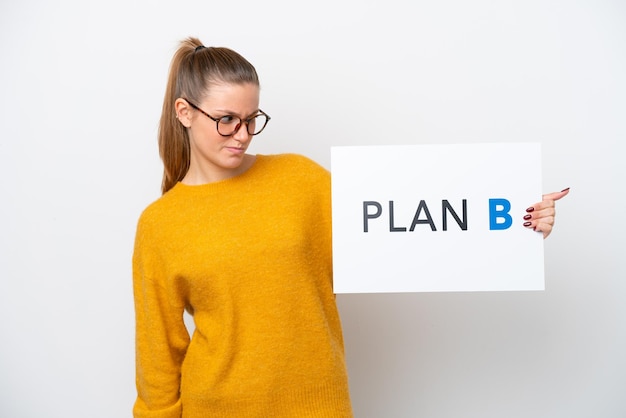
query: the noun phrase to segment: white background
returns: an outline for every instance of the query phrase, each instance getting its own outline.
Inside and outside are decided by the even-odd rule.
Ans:
[[[329,167],[331,145],[530,141],[542,142],[544,192],[572,187],[570,195],[560,203],[556,230],[545,244],[546,292],[339,295],[354,406],[357,418],[447,417],[626,417],[626,292],[624,260],[624,143],[626,136],[626,7],[622,1],[596,0],[564,1],[319,1],[304,3],[273,0],[228,2],[120,1],[2,1],[0,8],[0,417],[128,417],[134,400],[134,338],[130,264],[135,225],[141,210],[159,195],[161,168],[157,153],[156,132],[169,62],[180,38],[197,34],[206,44],[234,47],[256,65],[263,84],[261,105],[274,119],[251,150],[258,153],[300,152]],[[406,122],[390,127],[384,122],[390,113]]]

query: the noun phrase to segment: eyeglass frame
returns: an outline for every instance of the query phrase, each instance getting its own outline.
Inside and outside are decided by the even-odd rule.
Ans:
[[[224,137],[228,137],[234,135],[241,129],[241,125],[243,122],[246,126],[246,131],[249,135],[254,136],[260,134],[264,130],[271,118],[269,115],[260,109],[259,108],[256,115],[247,119],[242,119],[241,117],[234,115],[225,115],[219,118],[213,117],[196,105],[187,99],[184,99],[191,107],[200,112],[212,120],[216,122],[216,130],[220,135]],[[240,121],[235,128],[232,133],[228,134],[222,134],[219,130],[219,124],[222,118],[227,116],[236,117]],[[254,133],[250,133],[249,129],[249,125],[250,121],[256,118],[261,114],[265,116],[266,118],[265,124],[263,126],[258,132]]]

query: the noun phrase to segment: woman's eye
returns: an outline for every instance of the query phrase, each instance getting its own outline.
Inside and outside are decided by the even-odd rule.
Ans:
[[[239,119],[231,115],[227,115],[220,118],[220,123],[227,124],[238,123],[238,121]]]

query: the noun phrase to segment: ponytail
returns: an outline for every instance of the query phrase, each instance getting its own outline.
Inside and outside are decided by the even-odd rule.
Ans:
[[[209,90],[211,84],[222,82],[234,84],[252,83],[258,86],[259,82],[255,68],[244,58],[236,52],[226,48],[204,47],[199,39],[191,37],[182,41],[171,62],[159,126],[158,137],[159,153],[164,165],[164,170],[161,189],[164,194],[184,178],[189,168],[190,162],[190,147],[187,129],[176,119],[175,101],[179,98],[184,98],[196,103],[200,103]]]

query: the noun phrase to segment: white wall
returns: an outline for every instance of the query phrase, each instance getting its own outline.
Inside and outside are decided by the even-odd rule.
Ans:
[[[178,41],[188,35],[197,35],[208,45],[232,46],[255,64],[264,84],[261,105],[274,119],[252,149],[256,153],[300,152],[329,167],[331,145],[401,144],[500,141],[541,141],[545,192],[571,187],[571,194],[558,205],[557,229],[545,244],[547,291],[520,293],[341,295],[338,299],[343,319],[354,407],[358,418],[428,417],[439,418],[476,417],[626,417],[626,292],[624,260],[624,188],[623,143],[626,138],[626,5],[622,2],[605,0],[555,1],[318,1],[305,4],[277,0],[226,2],[27,0],[0,4],[0,417],[128,417],[134,400],[134,339],[130,262],[136,220],[141,210],[159,195],[161,168],[155,138],[167,68]],[[391,129],[382,124],[390,113],[407,121]]]

